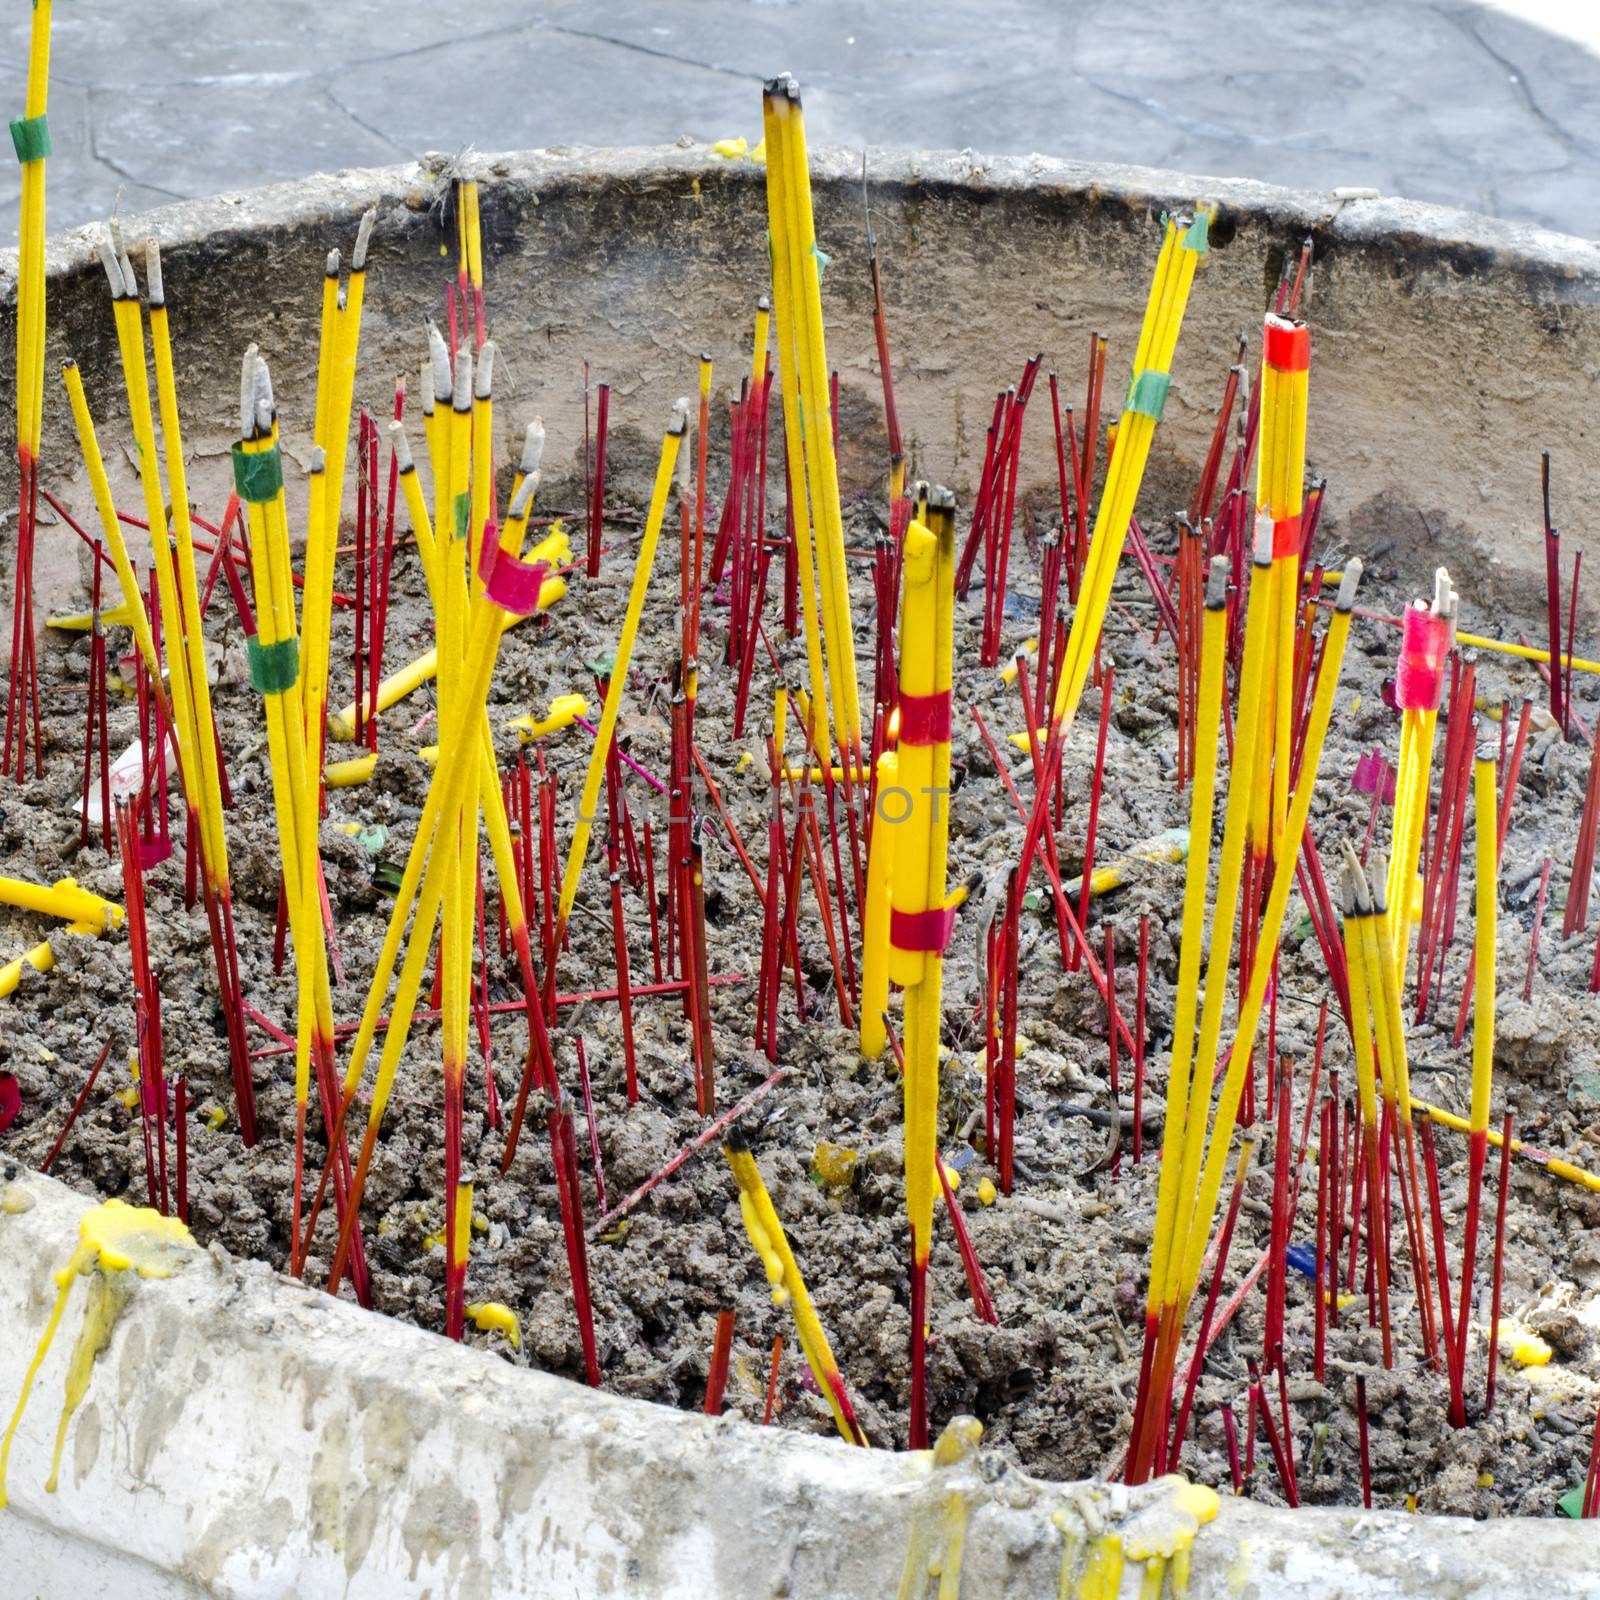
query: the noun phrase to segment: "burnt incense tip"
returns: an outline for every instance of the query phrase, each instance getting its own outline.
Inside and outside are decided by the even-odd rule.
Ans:
[[[1355,598],[1364,569],[1361,559],[1353,556],[1347,561],[1336,598],[1335,607],[1337,611],[1347,614],[1353,609]]]
[[[956,505],[956,498],[953,490],[941,484],[931,484],[926,486],[926,498],[928,509],[934,511],[954,513]]]
[[[1388,911],[1387,888],[1388,863],[1386,855],[1380,852],[1373,855],[1369,878],[1375,912],[1380,916]]]
[[[436,403],[450,402],[452,395],[452,381],[449,350],[445,340],[434,322],[429,318],[426,323],[428,350],[428,365],[431,375],[433,396]]]
[[[1346,884],[1353,895],[1353,909],[1355,914],[1363,916],[1372,914],[1374,905],[1371,888],[1357,853],[1349,840],[1343,840],[1340,847],[1344,862]]]
[[[1254,566],[1266,568],[1271,566],[1274,525],[1270,511],[1262,510],[1257,513],[1254,526],[1252,558]]]
[[[308,476],[314,476],[325,473],[326,467],[326,451],[320,447],[314,447],[310,456],[308,470]]]
[[[1441,565],[1435,571],[1434,592],[1430,612],[1436,617],[1444,615],[1447,609],[1452,588],[1450,577],[1447,568]]]
[[[96,236],[96,248],[109,282],[114,300],[124,298],[127,292],[123,280],[121,268],[109,231]]]
[[[153,310],[164,306],[164,291],[159,246],[155,238],[147,238],[144,245],[144,255],[150,308]]]
[[[392,448],[399,472],[403,474],[414,470],[414,461],[403,422],[397,419],[389,424],[388,430]]]
[[[376,207],[372,206],[364,213],[360,221],[356,242],[352,255],[351,266],[352,272],[361,272],[365,268],[367,254],[377,215]]]
[[[542,417],[535,417],[526,427],[520,465],[520,469],[525,476],[531,476],[539,470],[545,441],[545,432]]]
[[[451,393],[453,410],[459,413],[470,412],[473,389],[473,373],[472,354],[464,342],[456,351],[453,383]]]
[[[495,350],[494,340],[486,340],[479,351],[475,390],[476,399],[486,401],[492,397],[492,379]]]
[[[336,279],[339,275],[341,258],[339,249],[335,248],[329,251],[325,259],[325,278]]]
[[[1230,574],[1230,562],[1226,555],[1218,555],[1212,559],[1209,569],[1204,603],[1208,610],[1218,610],[1226,605]]]
[[[770,314],[771,308],[771,302],[769,296],[764,293],[758,297],[757,306],[758,312],[764,314]]]
[[[242,438],[249,438],[253,431],[255,407],[255,366],[259,359],[258,345],[251,343],[247,348],[242,361],[240,385],[240,432]]]
[[[527,516],[541,479],[541,472],[536,468],[527,474],[512,499],[508,514],[511,519],[521,519]]]
[[[689,409],[689,400],[685,397],[680,397],[674,404],[672,414],[666,429],[667,434],[681,436],[687,432]]]
[[[737,1120],[724,1131],[723,1140],[725,1148],[734,1154],[750,1154],[750,1148],[748,1140]]]
[[[256,413],[258,421],[264,409],[269,419],[268,426],[270,428],[270,420],[275,414],[275,399],[269,366],[266,360],[258,354],[254,372]]]

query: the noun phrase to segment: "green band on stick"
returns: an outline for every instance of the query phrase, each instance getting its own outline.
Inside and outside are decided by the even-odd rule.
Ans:
[[[240,498],[250,503],[273,502],[283,486],[280,452],[276,446],[264,452],[247,452],[237,443],[233,448],[234,479]]]
[[[42,113],[34,117],[12,119],[9,124],[11,136],[18,161],[24,164],[45,159],[53,152],[46,114]]]
[[[1170,374],[1152,370],[1147,370],[1138,374],[1131,383],[1125,405],[1127,411],[1148,416],[1158,422],[1162,417],[1170,386]]]
[[[292,636],[270,645],[263,645],[253,637],[248,642],[251,681],[254,688],[263,695],[285,692],[297,679],[299,663],[298,644]]]

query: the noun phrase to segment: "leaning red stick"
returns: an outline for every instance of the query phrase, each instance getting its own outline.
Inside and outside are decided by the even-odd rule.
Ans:
[[[1536,902],[1525,981],[1522,996],[1525,1003],[1531,1001],[1542,927],[1552,866],[1552,859],[1546,855],[1542,865],[1540,881]]]
[[[788,1075],[789,1067],[780,1067],[746,1096],[707,1125],[687,1143],[662,1167],[640,1185],[613,1209],[602,1214],[589,1229],[590,1236],[598,1235],[631,1210],[650,1192],[674,1173],[695,1154],[720,1136],[725,1129],[760,1100]]]
[[[59,1153],[67,1136],[82,1110],[99,1074],[109,1055],[112,1042],[108,1039],[97,1057],[83,1086],[75,1100],[66,1120],[51,1149],[38,1169],[42,1173],[48,1173]]]
[[[1094,852],[1107,742],[1108,729],[1113,693],[1114,667],[1108,661],[1102,676],[1102,702],[1084,848],[1082,876],[1078,909],[1078,923],[1087,926],[1092,895],[1092,880]],[[1075,953],[1073,965],[1076,970],[1077,962]]]
[[[979,1261],[962,1213],[955,1201],[942,1159],[938,1159],[935,1164],[951,1219],[974,1307],[983,1321],[993,1326],[998,1326],[998,1320]],[[899,1059],[899,1046],[896,1040],[897,1059]]]

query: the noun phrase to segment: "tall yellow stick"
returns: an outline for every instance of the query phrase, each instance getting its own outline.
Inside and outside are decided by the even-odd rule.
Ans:
[[[936,1179],[943,954],[952,919],[945,907],[948,848],[954,568],[954,496],[936,485],[921,492],[922,520],[911,522],[905,536],[901,627],[899,759],[901,782],[910,798],[906,821],[879,827],[895,826],[894,867],[890,883],[889,976],[905,987],[904,1159],[907,1212],[911,1237],[912,1384],[910,1440],[913,1449],[927,1446],[925,1371],[926,1283]]]
[[[556,939],[557,949],[571,912],[585,858],[610,745],[616,725],[622,693],[644,603],[678,452],[687,428],[687,400],[678,401],[664,436],[649,512],[601,716],[592,750],[562,881]]]

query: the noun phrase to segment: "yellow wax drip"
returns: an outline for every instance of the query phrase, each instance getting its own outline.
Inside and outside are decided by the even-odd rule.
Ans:
[[[520,1351],[521,1341],[520,1322],[516,1313],[501,1302],[474,1302],[465,1307],[466,1315],[470,1317],[481,1332],[499,1332],[505,1335],[514,1350]]]
[[[55,1492],[68,1425],[86,1393],[96,1355],[104,1348],[127,1296],[127,1287],[116,1275],[131,1271],[144,1278],[170,1278],[198,1248],[187,1228],[175,1218],[165,1217],[150,1208],[133,1208],[114,1198],[86,1212],[80,1223],[79,1242],[65,1265],[54,1274],[58,1292],[47,1325],[25,1375],[17,1405],[0,1446],[0,1507],[7,1505],[6,1474],[10,1450],[34,1382],[60,1324],[73,1282],[79,1275],[99,1271],[91,1284],[85,1316],[65,1377],[65,1399],[56,1438],[51,1473],[45,1485],[47,1492]]]

